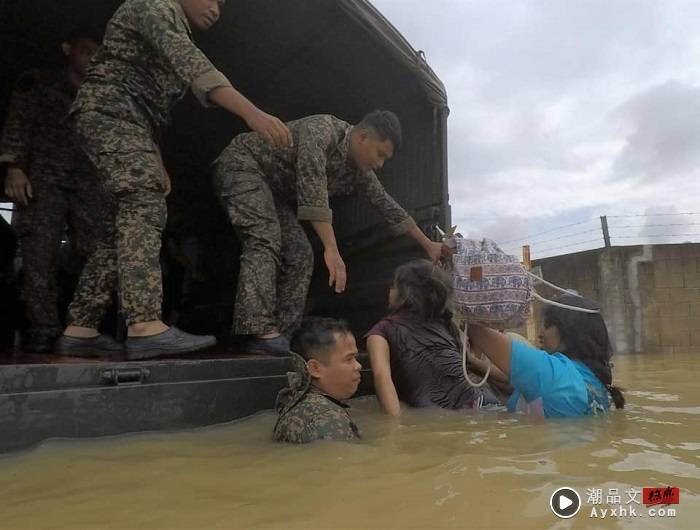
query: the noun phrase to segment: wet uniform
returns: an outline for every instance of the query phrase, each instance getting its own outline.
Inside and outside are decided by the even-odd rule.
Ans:
[[[344,403],[324,394],[318,389],[312,385],[303,359],[297,355],[292,355],[296,371],[288,373],[289,386],[278,393],[276,407],[279,417],[274,429],[273,437],[276,441],[294,443],[307,443],[317,440],[353,441],[360,438],[358,427],[352,420],[348,412],[349,406]]]
[[[162,127],[167,123],[173,106],[190,89],[204,106],[209,106],[206,95],[215,88],[231,85],[193,43],[191,29],[181,5],[173,0],[126,0],[109,21],[102,45],[92,60],[86,79],[70,111],[83,148],[97,168],[107,190],[112,198],[110,207],[105,206],[104,216],[111,216],[111,229],[104,233],[97,250],[86,265],[69,312],[69,324],[95,328],[103,315],[101,302],[119,285],[121,309],[129,324],[161,319],[162,283],[159,259],[161,236],[166,220],[164,174],[158,145]]]
[[[331,115],[315,115],[286,123],[293,136],[293,148],[272,148],[257,132],[238,135],[222,153],[215,163],[214,183],[216,191],[242,243],[242,251],[233,329],[235,334],[254,335],[269,333],[276,330],[288,335],[294,331],[302,315],[313,268],[313,253],[307,237],[299,221],[332,222],[332,212],[329,206],[329,197],[357,194],[365,197],[390,226],[395,235],[406,233],[415,226],[413,219],[386,191],[373,171],[363,171],[354,167],[348,157],[350,134],[353,126]]]

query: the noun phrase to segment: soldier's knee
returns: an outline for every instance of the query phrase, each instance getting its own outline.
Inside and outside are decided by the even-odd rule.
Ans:
[[[267,234],[249,234],[247,237],[243,238],[243,253],[266,253],[278,260],[280,256],[282,247],[281,238],[272,232]]]

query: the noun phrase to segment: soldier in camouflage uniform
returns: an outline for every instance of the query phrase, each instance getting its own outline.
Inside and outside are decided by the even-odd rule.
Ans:
[[[109,21],[102,46],[94,58],[71,112],[84,149],[98,170],[106,188],[113,198],[114,208],[104,211],[114,215],[113,229],[105,233],[99,249],[87,263],[69,311],[69,325],[62,340],[67,349],[92,349],[91,340],[98,337],[96,326],[101,317],[92,301],[107,297],[106,289],[118,284],[121,308],[129,326],[126,348],[128,357],[134,359],[196,350],[213,345],[214,337],[197,337],[166,326],[161,319],[162,285],[159,257],[162,231],[166,220],[165,195],[169,192],[170,182],[161,158],[158,141],[174,104],[190,89],[204,107],[219,106],[244,119],[248,125],[273,145],[284,147],[292,141],[287,128],[280,120],[261,111],[240,94],[193,43],[191,26],[207,31],[218,19],[225,0],[126,0]]]
[[[359,431],[348,413],[349,406],[341,401],[354,396],[360,381],[360,364],[356,361],[357,348],[353,334],[345,322],[326,318],[318,318],[305,321],[295,335],[292,344],[293,350],[302,353],[291,355],[296,372],[288,373],[289,386],[278,393],[276,406],[279,416],[273,434],[275,441],[294,443],[306,443],[318,440],[352,441],[360,438]]]
[[[406,234],[417,240],[432,259],[437,260],[443,251],[443,246],[428,239],[401,206],[387,194],[375,173],[401,145],[401,128],[398,118],[390,111],[374,111],[354,126],[330,115],[315,115],[287,123],[294,140],[293,148],[277,149],[266,144],[257,133],[238,135],[216,160],[214,176],[215,189],[243,245],[233,328],[234,334],[249,335],[246,352],[284,354],[289,348],[285,335],[290,335],[301,318],[313,268],[312,248],[299,221],[309,221],[324,246],[324,259],[330,275],[329,284],[338,292],[344,291],[346,279],[345,265],[339,254],[332,225],[332,213],[329,207],[329,197],[358,193],[366,198],[390,226],[395,235]]]
[[[94,216],[94,198],[100,191],[98,181],[89,162],[81,152],[68,124],[68,110],[85,75],[88,63],[98,45],[98,37],[86,30],[74,30],[62,45],[67,59],[65,69],[29,71],[19,78],[13,91],[0,145],[0,159],[8,164],[8,173],[5,182],[5,194],[18,205],[19,220],[16,226],[23,258],[22,292],[30,329],[28,339],[24,345],[24,350],[42,354],[51,350],[53,340],[62,332],[58,311],[57,277],[59,249],[68,223],[71,246],[83,257],[90,255],[96,239]]]

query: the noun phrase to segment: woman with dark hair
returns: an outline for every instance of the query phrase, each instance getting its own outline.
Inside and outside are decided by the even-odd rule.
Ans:
[[[389,291],[389,315],[380,321],[366,334],[368,351],[373,372],[376,393],[382,408],[386,413],[397,416],[400,412],[400,400],[412,407],[435,406],[450,409],[474,408],[486,403],[496,403],[497,399],[487,387],[476,388],[466,382],[462,368],[461,345],[458,332],[452,321],[451,299],[452,291],[449,281],[444,272],[427,260],[415,260],[397,268],[392,286]],[[502,382],[507,383],[506,377],[500,374]],[[496,371],[492,370],[493,377],[498,377]]]
[[[506,404],[510,410],[523,410],[552,417],[595,415],[609,410],[609,393],[617,409],[623,408],[625,401],[621,389],[612,385],[612,348],[605,323],[600,313],[585,313],[551,304],[544,311],[544,324],[540,337],[543,351],[512,340],[507,336],[485,327],[470,324],[468,330],[470,343],[485,353],[494,364],[506,375],[515,390]],[[597,304],[574,294],[564,294],[555,299],[557,303],[589,310],[599,310]]]

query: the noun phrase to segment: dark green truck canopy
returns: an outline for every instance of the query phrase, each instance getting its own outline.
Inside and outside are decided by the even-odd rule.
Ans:
[[[446,123],[448,112],[445,88],[423,58],[367,0],[227,0],[220,22],[207,33],[195,35],[198,44],[232,83],[261,108],[286,120],[327,112],[355,124],[370,110],[383,107],[397,113],[404,128],[404,146],[379,175],[388,191],[431,236],[434,224],[449,225]],[[174,110],[172,124],[166,130],[162,142],[165,161],[175,188],[169,200],[169,218],[196,234],[203,254],[200,259],[205,279],[194,298],[186,330],[224,334],[230,329],[239,250],[234,234],[210,187],[210,164],[237,133],[247,130],[242,122],[223,111],[201,108],[190,94]],[[339,296],[331,293],[322,259],[317,259],[308,312],[346,318],[360,337],[385,311],[387,290],[394,267],[423,253],[408,237],[391,239],[381,219],[359,198],[332,201],[336,231],[349,276],[347,292]],[[0,124],[4,117],[13,82],[24,69],[61,65],[60,41],[73,27],[92,26],[101,31],[121,2],[116,0],[0,0]],[[103,370],[36,366],[0,368],[0,414],[0,432],[32,431],[32,422],[12,423],[30,416],[38,423],[51,411],[50,402],[42,401],[33,409],[31,395],[57,397],[67,389],[53,388],[51,381],[68,380],[71,392],[103,386]],[[151,385],[146,403],[136,396],[134,407],[144,406],[133,426],[123,417],[118,427],[83,426],[77,417],[75,427],[58,435],[80,436],[168,427],[148,420],[165,397],[157,387],[170,388],[167,369],[153,371],[149,381],[130,383]],[[263,397],[250,395],[250,403],[234,407],[220,400],[209,415],[183,410],[173,427],[225,421],[271,404],[273,390],[283,383],[284,368],[271,360],[267,365],[274,382]],[[62,416],[79,403],[86,422],[98,415],[88,392],[84,401],[74,394],[55,414]],[[171,361],[181,382],[191,372],[193,381],[200,381],[196,371],[183,361]],[[52,374],[40,388],[17,381],[31,381],[36,370]],[[20,444],[52,435],[49,431],[27,432]],[[231,366],[231,377],[245,382],[244,370]],[[207,360],[200,361],[198,370],[206,371]],[[132,364],[114,368],[131,370]],[[210,395],[199,387],[198,395]],[[197,415],[197,422],[185,420]]]

